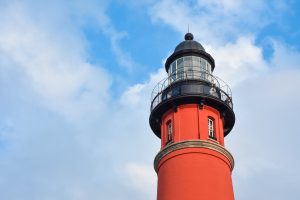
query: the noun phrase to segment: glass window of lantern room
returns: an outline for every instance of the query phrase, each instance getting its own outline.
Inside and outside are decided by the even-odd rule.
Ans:
[[[200,69],[205,71],[206,69],[206,60],[202,58],[200,60]]]
[[[192,67],[188,67],[186,71],[186,77],[189,79],[194,79],[194,72]]]
[[[206,80],[209,80],[207,81],[212,82],[211,69],[211,64],[210,66],[209,62],[206,61]]]
[[[170,70],[169,68],[170,73],[169,74],[171,80],[170,81],[170,82],[174,82],[176,79],[176,61],[174,61],[171,65]]]
[[[198,70],[199,72],[200,68],[200,58],[195,56],[192,56],[192,65],[194,69],[194,70]]]
[[[168,143],[172,141],[172,124],[171,120],[167,122],[167,143]]]
[[[193,78],[192,75],[193,74],[192,71],[193,70],[192,67],[192,56],[187,56],[185,57],[184,58],[184,74],[185,78],[189,78],[187,79]]]
[[[183,58],[179,58],[178,60],[177,58],[177,69],[184,67],[183,66]]]
[[[172,73],[176,72],[176,61],[174,61],[171,65],[170,70],[171,75]]]
[[[216,139],[215,134],[215,128],[214,125],[215,127],[214,120],[214,119],[210,117],[208,119],[208,134],[209,138]]]
[[[177,61],[177,75],[176,79],[178,80],[179,79],[183,79],[184,77],[184,71],[183,58],[179,58]]]
[[[193,70],[193,74],[195,79],[199,79],[200,77],[200,57],[192,56],[192,62]]]
[[[200,79],[205,80],[206,80],[207,75],[206,70],[206,60],[205,60],[202,58],[200,58]]]
[[[211,66],[208,61],[206,64],[206,69],[209,74],[211,74]]]
[[[184,67],[191,67],[192,65],[192,56],[188,56],[184,57]]]

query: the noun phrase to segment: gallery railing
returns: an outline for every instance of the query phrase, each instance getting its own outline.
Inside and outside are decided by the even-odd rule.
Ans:
[[[208,96],[219,100],[225,103],[232,109],[233,107],[232,99],[232,95],[230,87],[223,81],[219,78],[205,71],[187,70],[189,71],[178,71],[172,74],[158,83],[153,90],[151,96],[151,111],[159,104],[163,101],[174,97],[188,95],[195,95]]]

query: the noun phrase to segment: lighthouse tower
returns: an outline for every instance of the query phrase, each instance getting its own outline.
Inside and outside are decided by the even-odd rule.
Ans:
[[[231,91],[227,84],[212,74],[215,67],[215,63],[213,57],[207,53],[201,44],[194,40],[192,33],[187,33],[184,41],[177,45],[172,55],[166,61],[165,68],[169,76],[157,84],[153,91],[151,99],[151,112],[149,120],[152,131],[161,139],[161,149],[155,158],[154,162],[154,166],[158,176],[158,183],[157,200],[233,200],[234,198],[231,175],[234,165],[234,160],[229,151],[224,148],[224,137],[229,134],[234,125],[235,117],[233,110]]]

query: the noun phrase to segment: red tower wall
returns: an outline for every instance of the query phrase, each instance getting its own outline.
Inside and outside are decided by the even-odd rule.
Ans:
[[[231,171],[233,167],[233,159],[229,152],[224,147],[224,139],[223,122],[218,111],[212,107],[206,106],[200,107],[196,104],[179,105],[176,110],[170,110],[163,115],[161,127],[161,151],[157,156],[155,165],[158,176],[158,187],[157,200],[233,200],[234,198],[231,177]],[[208,133],[208,117],[214,118],[214,124],[216,140],[209,138]],[[172,123],[172,141],[168,143],[168,135],[167,124],[170,120]]]
[[[158,168],[158,200],[230,200],[234,200],[231,178],[231,172],[230,165],[226,157],[217,152],[208,149],[196,148],[186,148],[170,153],[160,161]]]
[[[188,104],[184,105],[178,106],[176,110],[170,110],[164,114],[162,118],[161,133],[162,133],[161,138],[161,147],[163,148],[168,144],[167,123],[168,121],[172,121],[173,131],[173,143],[188,140],[196,140],[194,139],[208,140],[219,143],[220,145],[224,146],[224,139],[223,122],[220,116],[220,113],[215,109],[211,107],[207,106],[203,106],[203,108],[199,108],[199,105],[195,104]],[[215,121],[215,131],[217,140],[213,140],[208,137],[208,123],[207,121],[208,117],[212,117]]]

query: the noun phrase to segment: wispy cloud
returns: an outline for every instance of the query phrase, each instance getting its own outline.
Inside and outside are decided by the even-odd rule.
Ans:
[[[20,72],[18,75],[20,79],[24,79],[28,83],[39,99],[39,101],[50,109],[63,115],[69,118],[75,118],[82,113],[91,111],[97,108],[101,109],[108,98],[107,90],[110,84],[107,73],[98,66],[93,66],[87,62],[83,53],[85,50],[85,40],[80,34],[79,30],[76,30],[76,25],[62,25],[60,21],[55,22],[55,27],[45,27],[45,24],[49,23],[48,18],[40,19],[38,21],[31,15],[31,11],[21,4],[11,5],[2,8],[1,17],[3,19],[1,24],[2,30],[0,33],[0,45],[1,57],[5,57],[6,63],[1,66],[4,74],[8,72],[7,68],[14,68]],[[61,13],[57,13],[63,18],[69,17]],[[92,105],[96,105],[89,108],[82,105]],[[59,34],[56,33],[58,27],[59,29]],[[17,74],[7,74],[13,76]]]
[[[1,199],[98,199],[100,195],[105,199],[120,199],[124,194],[128,194],[128,199],[134,195],[124,189],[126,185],[122,185],[113,166],[125,164],[121,161],[117,164],[113,162],[113,158],[119,153],[127,155],[122,148],[131,149],[126,145],[131,145],[129,137],[132,133],[130,127],[133,123],[130,119],[119,127],[115,127],[115,122],[120,123],[126,114],[120,108],[118,100],[112,102],[110,90],[112,78],[109,73],[103,66],[93,65],[87,61],[87,41],[81,31],[82,27],[90,17],[86,13],[97,19],[96,26],[101,30],[110,26],[108,18],[103,11],[102,4],[95,4],[94,11],[99,11],[96,15],[79,1],[71,5],[57,1],[51,3],[41,4],[35,2],[32,6],[27,2],[12,1],[3,5],[0,9],[0,38],[0,109],[2,114],[0,118],[0,143]],[[112,193],[113,187],[117,184],[121,185],[120,194]],[[136,129],[144,135],[144,124]],[[125,139],[116,145],[117,137]],[[123,54],[119,48],[119,58]],[[120,37],[112,46],[117,45]],[[120,34],[115,31],[113,36]]]
[[[268,62],[264,60],[262,50],[262,48],[257,46],[254,41],[254,37],[250,36],[242,36],[232,43],[228,43],[224,46],[220,46],[208,47],[208,51],[211,51],[214,58],[216,62],[216,69],[214,74],[220,77],[228,83],[233,87],[243,81],[254,77],[262,74],[268,71]]]
[[[159,2],[158,2],[151,8],[150,15],[152,19],[155,23],[164,23],[172,27],[183,34],[187,32],[187,26],[189,23],[191,32],[195,33],[197,38],[206,43],[216,45],[225,43],[231,40],[235,40],[242,35],[247,35],[250,33],[255,33],[263,27],[272,22],[276,21],[276,19],[283,15],[286,10],[283,6],[275,6],[279,4],[271,1],[266,2],[256,0],[252,1],[240,0],[233,0],[209,1],[205,0],[191,1],[178,1],[164,0]]]
[[[145,164],[132,163],[128,163],[126,167],[126,171],[124,172],[128,174],[128,185],[134,189],[135,189],[137,193],[142,193],[144,199],[149,199],[149,200],[157,198],[156,197],[156,185],[157,181],[156,179],[156,175],[153,169],[153,166],[149,166]]]

